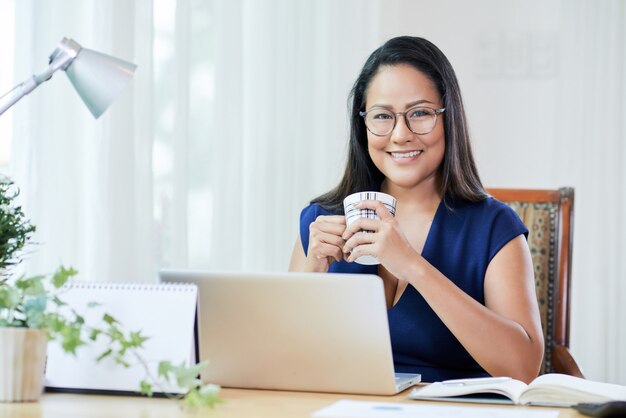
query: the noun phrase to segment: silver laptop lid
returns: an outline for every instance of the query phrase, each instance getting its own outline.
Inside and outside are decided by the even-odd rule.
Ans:
[[[392,394],[397,392],[395,381],[386,307],[382,281],[378,276],[320,273],[211,273],[195,271],[164,271],[160,272],[162,281],[196,283],[199,289],[199,340],[200,360],[209,360],[209,365],[202,374],[202,380],[230,387],[372,394]]]

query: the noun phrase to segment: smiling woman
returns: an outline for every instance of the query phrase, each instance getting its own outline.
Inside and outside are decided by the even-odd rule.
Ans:
[[[512,376],[528,382],[537,376],[543,353],[543,338],[535,294],[531,257],[525,237],[529,232],[517,215],[507,206],[487,196],[478,177],[470,147],[463,105],[456,76],[448,60],[436,46],[422,38],[404,36],[391,39],[369,56],[352,90],[350,150],[343,179],[335,189],[317,198],[302,211],[299,236],[293,249],[290,270],[377,274],[382,278],[389,310],[389,324],[396,372],[420,373],[424,381],[495,375]],[[395,218],[379,200],[363,201],[355,208],[376,211],[377,219],[359,218],[347,227],[340,204],[349,194],[370,190],[381,191],[397,198]],[[381,262],[378,266],[358,265],[361,256],[375,257]]]

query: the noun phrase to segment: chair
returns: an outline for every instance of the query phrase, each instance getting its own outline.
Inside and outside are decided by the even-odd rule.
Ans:
[[[557,190],[508,189],[492,188],[487,190],[490,195],[508,205],[518,214],[529,230],[528,242],[534,267],[536,292],[538,300],[545,343],[545,351],[540,373],[561,373],[582,377],[582,372],[569,351],[570,297],[574,188],[561,188]]]

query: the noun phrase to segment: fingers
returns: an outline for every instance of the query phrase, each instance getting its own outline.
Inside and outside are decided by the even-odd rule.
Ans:
[[[350,263],[355,262],[359,257],[364,256],[371,256],[378,257],[374,254],[376,253],[375,248],[375,244],[367,244],[363,245],[360,245],[354,248],[350,253],[345,256],[346,261]]]
[[[324,233],[312,232],[309,244],[308,255],[318,258],[331,257],[338,261],[342,259],[343,256],[342,249],[346,242],[339,236]]]
[[[380,228],[380,221],[376,219],[359,218],[348,226],[344,231],[342,235],[342,238],[347,241],[349,239],[355,234],[365,231],[370,232],[378,232]]]
[[[359,231],[352,235],[351,238],[346,241],[343,247],[343,251],[347,256],[347,261],[353,260],[364,254],[365,251],[370,251],[374,250],[374,245],[376,241],[377,237],[375,233],[363,231]],[[371,252],[367,252],[366,255],[372,255]]]
[[[393,216],[383,202],[376,200],[363,200],[354,206],[358,209],[369,209],[374,210],[379,218],[384,221],[391,219],[393,219]]]
[[[319,216],[315,221],[310,224],[309,229],[310,234],[309,239],[309,245],[306,257],[312,259],[315,264],[327,263],[327,269],[332,260],[339,261],[343,260],[343,254],[342,249],[345,244],[345,240],[341,237],[345,230],[345,218],[342,216]]]
[[[321,233],[336,236],[340,238],[346,228],[345,223],[341,224],[321,222],[316,221],[310,224],[309,229],[310,233]]]
[[[342,236],[346,228],[344,216],[318,216],[315,221],[311,223],[309,227],[310,236],[309,241],[318,241],[330,244],[333,244],[340,247],[344,244]]]
[[[375,212],[377,218],[374,219],[366,217],[359,218],[346,227],[342,237],[346,242],[343,248],[347,262],[352,262],[364,255],[374,256],[383,262],[381,258],[384,249],[397,242],[396,238],[400,231],[395,219],[383,202],[372,200],[366,200],[358,203],[355,207],[358,209],[368,209]]]
[[[327,216],[323,215],[319,215],[314,222],[340,224],[345,226],[345,217],[341,215],[329,215]]]

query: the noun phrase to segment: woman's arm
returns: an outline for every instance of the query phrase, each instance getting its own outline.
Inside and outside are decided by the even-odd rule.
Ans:
[[[526,240],[520,235],[504,246],[492,260],[488,267],[485,279],[485,306],[479,303],[464,292],[420,256],[418,260],[401,273],[399,279],[406,280],[418,290],[439,317],[477,362],[490,374],[496,376],[510,376],[528,383],[537,376],[543,356],[544,345],[534,285],[534,279],[532,263]]]
[[[509,242],[493,257],[487,269],[484,283],[485,305],[481,304],[459,288],[411,247],[396,221],[381,204],[374,201],[367,203],[380,215],[381,220],[361,219],[350,225],[344,234],[346,241],[344,252],[349,253],[348,262],[364,254],[376,256],[387,270],[398,279],[414,286],[433,310],[481,367],[493,376],[505,375],[527,382],[537,376],[543,355],[543,338],[535,292],[532,262],[526,241],[521,234]],[[355,234],[360,229],[374,231],[367,234]]]
[[[293,248],[288,270],[288,271],[292,272],[303,271],[306,260],[306,256],[304,252],[301,240],[299,233]]]

